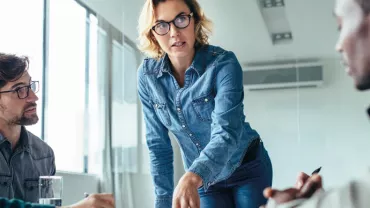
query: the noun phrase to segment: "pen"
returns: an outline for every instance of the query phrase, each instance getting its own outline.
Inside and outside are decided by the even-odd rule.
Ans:
[[[318,174],[320,172],[321,168],[320,166],[318,169],[317,167],[317,169],[313,171],[311,175]]]

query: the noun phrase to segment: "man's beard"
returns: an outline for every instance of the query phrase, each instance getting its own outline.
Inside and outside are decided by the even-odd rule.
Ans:
[[[365,90],[369,90],[370,88],[370,57],[369,57],[365,59],[366,61],[362,70],[362,73],[360,75],[356,75],[358,76],[356,82],[356,88],[361,91]]]
[[[22,125],[29,126],[27,125],[32,125],[37,123],[39,119],[36,113],[35,113],[30,116],[25,116],[25,110],[31,107],[35,107],[37,106],[36,103],[32,103],[26,106],[25,107],[22,115],[14,118],[9,122],[9,124]]]
[[[363,78],[360,82],[356,84],[356,88],[361,91],[365,90],[369,90],[370,88],[370,74],[369,76],[363,77]]]
[[[23,114],[22,116],[14,119],[12,123],[14,124],[21,125],[26,125],[24,126],[32,125],[37,123],[39,119],[37,115],[37,114],[32,115],[31,117],[27,117]]]
[[[370,89],[370,62],[369,58],[364,58],[364,57],[362,58],[369,61],[366,61],[364,67],[368,67],[365,69],[361,69],[363,70],[367,70],[365,75],[358,75],[358,73],[355,74],[357,75],[352,75],[352,77],[355,81],[355,88],[361,91]],[[344,52],[342,55],[342,59],[341,63],[346,67],[349,67],[348,57]],[[358,62],[358,60],[354,61],[357,62]]]

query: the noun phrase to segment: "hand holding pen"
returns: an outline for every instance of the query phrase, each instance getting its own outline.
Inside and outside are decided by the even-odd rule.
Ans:
[[[310,176],[307,174],[303,172],[300,172],[297,177],[296,181],[295,188],[300,189],[302,188],[305,183],[309,178],[314,176],[314,175],[319,173],[321,169],[321,167],[320,167],[316,169],[311,173],[311,176]]]
[[[312,196],[317,190],[322,189],[322,179],[320,175],[317,174],[321,171],[321,167],[317,168],[319,169],[314,170],[310,176],[304,173],[300,173],[299,178],[298,176],[296,188],[299,190],[300,190],[297,196],[297,197],[302,198],[307,198]]]
[[[304,198],[308,198],[312,196],[317,190],[322,189],[322,185],[321,176],[317,174],[320,172],[321,168],[320,166],[318,169],[314,170],[310,176],[302,172],[298,176],[296,183],[294,187],[283,190],[274,189],[270,188],[266,188],[263,193],[265,197],[269,199],[269,204],[276,204],[297,203],[301,203]]]

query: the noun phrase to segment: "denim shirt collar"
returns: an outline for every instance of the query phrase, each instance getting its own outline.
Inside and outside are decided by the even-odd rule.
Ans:
[[[171,70],[169,62],[170,61],[168,56],[166,53],[160,60],[160,66],[157,76],[157,78],[161,77],[163,74],[164,73],[169,73]]]
[[[196,49],[194,58],[192,62],[192,63],[188,69],[193,69],[197,72],[198,76],[200,76],[204,73],[205,69],[206,57],[203,56],[206,54],[207,45]],[[170,60],[167,53],[160,59],[160,68],[158,72],[157,78],[161,77],[163,74],[164,73],[168,73],[171,71],[170,64]]]

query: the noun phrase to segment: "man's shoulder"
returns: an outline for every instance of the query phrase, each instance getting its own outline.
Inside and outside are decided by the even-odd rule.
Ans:
[[[45,142],[35,135],[29,131],[27,129],[28,138],[29,148],[34,159],[41,159],[51,157],[49,158],[54,157],[54,153],[51,147]]]

